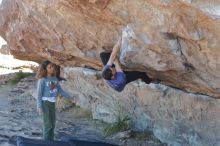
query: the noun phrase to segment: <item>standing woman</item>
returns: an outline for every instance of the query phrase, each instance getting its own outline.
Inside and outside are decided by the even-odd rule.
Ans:
[[[37,108],[40,115],[44,114],[43,115],[43,138],[46,140],[54,140],[54,132],[56,120],[56,112],[55,107],[56,97],[58,96],[58,92],[59,93],[64,97],[71,100],[74,104],[75,102],[73,97],[72,97],[62,89],[56,76],[53,64],[49,61],[44,61],[39,68],[37,75],[38,80],[37,89]]]

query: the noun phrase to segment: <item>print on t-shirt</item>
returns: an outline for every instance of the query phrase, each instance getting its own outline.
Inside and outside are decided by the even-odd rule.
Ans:
[[[51,81],[47,82],[47,85],[50,89],[50,93],[54,93],[57,92],[57,81]]]

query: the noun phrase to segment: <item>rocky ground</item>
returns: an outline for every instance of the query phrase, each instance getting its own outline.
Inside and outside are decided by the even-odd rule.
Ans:
[[[21,136],[40,139],[41,138],[42,128],[42,118],[37,114],[36,109],[36,102],[32,95],[32,94],[36,88],[36,81],[33,77],[29,77],[22,80],[16,85],[5,84],[0,86],[0,142],[0,146],[12,146],[17,136]],[[140,139],[134,138],[124,138],[120,139],[117,136],[113,138],[104,138],[102,131],[104,124],[99,121],[92,120],[91,113],[80,108],[69,104],[60,100],[59,101],[57,107],[58,108],[57,115],[57,123],[55,135],[58,141],[62,136],[67,135],[72,135],[81,138],[102,140],[115,143],[121,145],[136,146],[163,146],[160,142],[154,139],[145,138]],[[4,82],[7,77],[4,77]]]

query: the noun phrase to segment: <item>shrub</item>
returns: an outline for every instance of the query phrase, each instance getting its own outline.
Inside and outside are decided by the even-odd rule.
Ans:
[[[116,121],[112,123],[106,125],[103,132],[104,132],[104,136],[110,136],[118,132],[129,130],[130,126],[129,128],[129,124],[130,118],[126,115],[124,116],[120,114],[116,117]]]
[[[33,75],[33,73],[29,73],[17,72],[14,78],[12,78],[9,82],[14,85],[15,84],[17,84],[20,80],[29,76]]]

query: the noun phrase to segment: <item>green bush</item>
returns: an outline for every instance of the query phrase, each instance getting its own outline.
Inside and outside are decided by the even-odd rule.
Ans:
[[[106,136],[110,136],[118,132],[129,130],[130,126],[129,128],[129,123],[130,119],[127,115],[125,116],[124,116],[120,114],[117,117],[115,122],[111,123],[106,125],[103,131],[104,135],[104,136],[108,137]]]
[[[29,76],[32,76],[33,74],[34,73],[29,73],[17,72],[14,78],[12,78],[9,82],[14,85],[18,83],[20,80]]]

